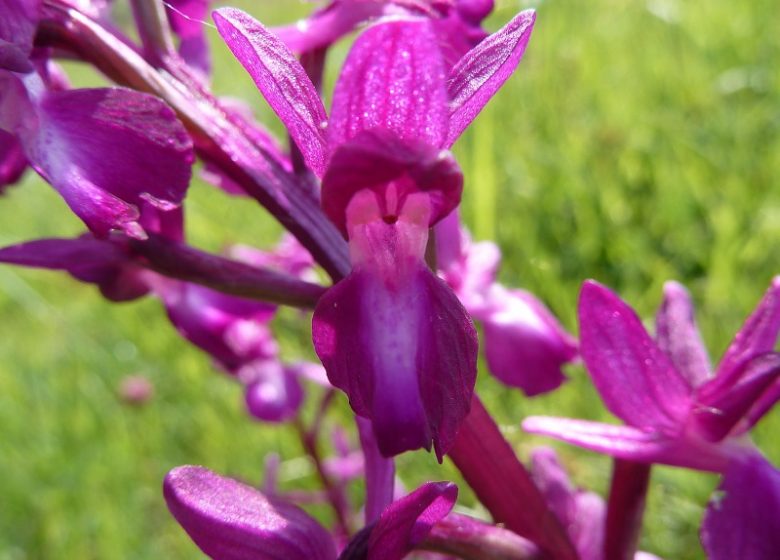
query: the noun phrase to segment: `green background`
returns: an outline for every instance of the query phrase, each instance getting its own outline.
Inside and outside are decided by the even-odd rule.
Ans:
[[[592,277],[613,287],[645,318],[652,319],[666,279],[682,280],[693,293],[704,338],[715,361],[780,268],[780,86],[778,73],[780,14],[774,1],[728,2],[553,0],[537,3],[537,26],[520,68],[454,148],[466,176],[463,213],[477,240],[495,239],[505,255],[500,279],[507,285],[532,290],[576,333],[575,306],[581,280]],[[315,480],[292,430],[250,422],[242,409],[240,387],[213,369],[207,357],[178,337],[154,299],[118,305],[103,302],[96,290],[57,273],[0,268],[0,560],[44,558],[197,558],[200,554],[167,513],[159,487],[166,471],[179,464],[200,464],[254,483],[261,481],[264,456],[271,450],[282,455],[281,484],[286,489],[314,488]],[[696,531],[717,477],[657,466],[653,475],[642,548],[670,559],[702,558]],[[570,382],[555,393],[532,400],[499,385],[482,369],[477,387],[522,457],[546,440],[521,434],[519,423],[527,414],[552,414],[595,419],[609,419],[583,369],[570,367]],[[187,199],[188,237],[194,245],[214,251],[237,241],[270,248],[281,231],[256,203],[230,198],[196,180]],[[0,199],[0,245],[45,236],[73,236],[84,229],[51,188],[31,174]],[[247,100],[274,132],[283,131],[243,70],[232,60],[212,28],[206,29],[215,47],[215,91]],[[608,458],[556,444],[576,483],[604,493],[610,467]],[[450,463],[440,468],[430,454],[414,453],[398,459],[400,477],[410,489],[425,479],[458,479]],[[306,321],[288,309],[277,319],[279,337],[287,357],[311,356]],[[126,374],[145,374],[155,385],[155,397],[144,408],[127,407],[117,397],[117,385]],[[304,3],[237,2],[269,25],[294,20],[311,8]],[[755,429],[755,440],[775,464],[780,463],[776,412]],[[526,4],[501,1],[486,27],[496,30]],[[96,75],[69,63],[77,85],[101,83]],[[348,421],[346,400],[341,396],[326,428]],[[330,84],[347,50],[346,42],[333,51],[328,69]],[[474,507],[473,499],[461,483],[462,507]]]

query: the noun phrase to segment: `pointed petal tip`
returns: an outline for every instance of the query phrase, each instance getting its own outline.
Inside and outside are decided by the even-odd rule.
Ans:
[[[329,533],[303,510],[289,503],[267,497],[259,490],[237,481],[217,474],[202,466],[181,466],[170,470],[163,483],[163,493],[170,512],[193,540],[207,555],[216,560],[245,560],[249,558],[284,558],[292,560],[335,560],[336,554],[333,541]]]

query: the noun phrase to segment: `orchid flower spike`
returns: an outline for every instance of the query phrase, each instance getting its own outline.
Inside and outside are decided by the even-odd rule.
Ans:
[[[693,308],[687,293],[678,283],[667,283],[663,304],[658,315],[658,341],[652,339],[633,310],[605,287],[590,280],[583,285],[579,306],[581,353],[586,366],[607,408],[628,425],[618,426],[579,420],[531,417],[522,422],[525,431],[548,435],[592,450],[635,461],[659,463],[720,472],[727,470],[734,459],[758,453],[744,435],[771,409],[779,397],[780,355],[773,351],[780,329],[780,277],[776,277],[757,307],[736,335],[714,372],[710,371],[708,358],[693,318]]]
[[[463,176],[448,149],[518,64],[533,28],[534,12],[524,12],[463,56],[448,73],[432,23],[428,19],[408,16],[370,26],[356,40],[335,86],[330,119],[305,71],[282,41],[249,16],[236,9],[220,9],[213,14],[218,30],[288,129],[310,169],[322,179],[322,206],[349,242],[353,271],[321,298],[313,318],[313,343],[332,383],[347,393],[354,411],[372,420],[380,450],[388,457],[410,449],[434,447],[440,460],[453,443],[458,426],[467,414],[476,377],[477,336],[469,316],[450,289],[430,272],[424,260],[429,229],[459,204]]]

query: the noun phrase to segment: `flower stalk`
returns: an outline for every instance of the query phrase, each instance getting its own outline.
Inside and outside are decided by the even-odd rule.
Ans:
[[[607,509],[605,546],[604,555],[605,560],[631,560],[636,552],[642,526],[642,521],[650,479],[651,465],[616,458],[613,462],[613,468]]]
[[[482,503],[490,512],[495,522],[538,544],[544,554],[557,560],[576,560],[578,556],[563,528],[533,481],[477,395],[471,401],[471,409],[459,431],[454,444],[448,455]]]

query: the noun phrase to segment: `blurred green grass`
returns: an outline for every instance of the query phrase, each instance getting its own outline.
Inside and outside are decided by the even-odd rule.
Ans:
[[[552,0],[539,3],[536,28],[522,66],[454,148],[467,178],[463,213],[478,239],[494,238],[505,252],[501,281],[536,292],[573,331],[577,289],[584,278],[595,278],[613,287],[645,317],[653,317],[665,279],[679,279],[692,290],[703,335],[716,359],[780,267],[780,77],[778,73],[780,15],[774,1],[692,3],[673,0],[579,2]],[[160,491],[161,478],[174,465],[196,463],[257,483],[265,453],[275,449],[286,459],[283,483],[289,488],[314,484],[292,432],[250,422],[241,409],[240,388],[212,369],[207,358],[177,337],[155,300],[110,306],[92,289],[59,274],[4,267],[0,269],[0,430],[0,560],[64,558],[194,558],[199,554],[167,514]],[[671,468],[655,468],[642,547],[669,559],[703,558],[696,531],[716,478]],[[281,230],[255,204],[227,198],[197,181],[187,201],[188,233],[193,244],[213,251],[235,241],[270,247]],[[518,421],[530,413],[605,419],[602,405],[581,369],[573,367],[570,382],[554,394],[530,401],[481,374],[478,389],[522,455],[546,440],[521,434]],[[53,191],[31,175],[0,200],[2,245],[36,237],[77,235],[82,228]],[[282,130],[243,71],[209,29],[216,49],[216,92],[246,99],[277,133]],[[608,459],[557,445],[577,482],[604,492],[609,468]],[[441,470],[431,456],[420,453],[401,456],[398,469],[408,487],[426,479],[458,476],[448,463]],[[127,408],[115,395],[121,377],[142,372],[154,382],[157,395],[147,407]],[[236,2],[270,24],[288,21],[308,10],[304,4]],[[290,311],[279,318],[281,340],[287,354],[309,353],[306,330]],[[777,413],[757,428],[754,438],[775,464],[780,463]],[[487,26],[495,30],[520,7],[515,2],[501,2]],[[331,56],[330,77],[347,50],[343,44]],[[88,73],[77,73],[84,84],[96,80]]]

